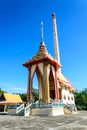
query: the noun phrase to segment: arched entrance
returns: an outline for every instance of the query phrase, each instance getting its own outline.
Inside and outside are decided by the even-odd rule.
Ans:
[[[32,97],[33,101],[37,101],[39,99],[38,86],[38,81],[37,76],[35,71],[32,81]]]
[[[55,98],[55,86],[53,74],[51,69],[49,76],[49,88],[50,98],[54,100]]]
[[[39,100],[42,99],[42,75],[38,67],[39,66],[37,66],[33,75],[32,82],[33,85],[35,85],[35,82],[38,82],[36,84],[38,85],[36,86],[38,90],[38,98]],[[33,86],[32,85],[32,87],[33,87]],[[34,96],[34,95],[33,94],[33,96]],[[36,81],[35,81],[35,80],[36,80]]]

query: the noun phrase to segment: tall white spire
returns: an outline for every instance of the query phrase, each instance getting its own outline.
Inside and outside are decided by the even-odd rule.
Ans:
[[[44,25],[42,21],[40,25],[41,25],[41,44],[44,44],[44,38],[43,29],[43,25]]]
[[[52,16],[52,20],[53,28],[53,32],[54,46],[54,58],[60,65],[60,58],[59,51],[58,38],[57,31],[56,18],[55,14],[53,12]],[[59,69],[60,74],[61,73],[61,69]]]

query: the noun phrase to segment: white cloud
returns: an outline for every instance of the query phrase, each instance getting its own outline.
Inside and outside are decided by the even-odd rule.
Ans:
[[[19,93],[26,93],[27,89],[26,91],[26,88],[20,87],[15,86],[17,87],[13,87],[10,89],[14,92]]]
[[[18,86],[15,86],[7,82],[0,82],[0,88],[5,91],[9,93],[26,93],[27,91],[27,86],[26,88]]]

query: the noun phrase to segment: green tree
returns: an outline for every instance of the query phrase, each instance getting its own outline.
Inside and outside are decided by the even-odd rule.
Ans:
[[[82,110],[87,110],[87,89],[82,90],[84,91],[79,92],[75,92],[75,101],[77,108],[77,109]]]
[[[19,94],[20,96],[24,103],[25,102],[27,101],[27,94],[23,93],[25,94]]]
[[[37,101],[39,98],[38,89],[33,88],[32,90],[32,94],[34,101]],[[19,94],[21,98],[23,101],[23,102],[27,102],[27,94],[23,93],[24,94]]]
[[[39,96],[38,89],[33,88],[32,94],[34,99],[34,101],[35,101],[39,100]]]
[[[0,88],[0,95],[2,95],[2,93],[7,93]]]

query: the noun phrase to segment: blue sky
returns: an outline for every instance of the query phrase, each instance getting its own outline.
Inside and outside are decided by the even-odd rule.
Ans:
[[[53,44],[52,23],[52,13],[55,12],[57,21],[57,26],[59,43],[60,53],[60,58],[62,66],[62,72],[77,90],[82,90],[83,88],[87,88],[87,0],[1,0],[0,3],[0,87],[4,90],[10,93],[23,93],[27,91],[27,79],[28,73],[26,68],[22,66],[22,64],[36,54],[39,48],[41,38],[41,34],[40,23],[42,20],[44,23],[44,41],[46,45],[46,47],[49,53],[53,56],[54,56]],[[34,85],[37,86],[37,84],[35,81]]]

